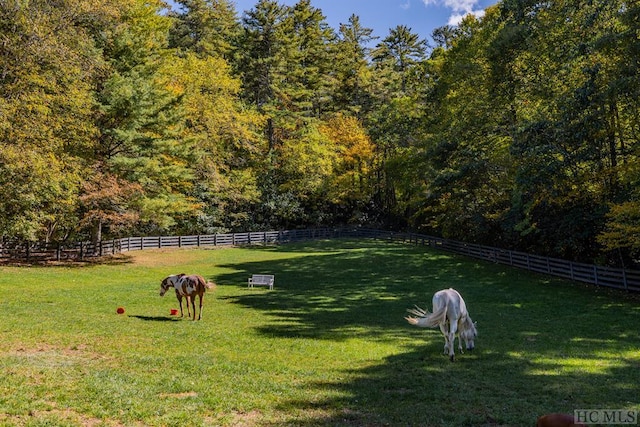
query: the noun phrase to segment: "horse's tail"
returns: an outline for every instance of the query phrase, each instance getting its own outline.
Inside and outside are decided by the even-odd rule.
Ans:
[[[216,284],[215,283],[210,281],[206,281],[202,276],[198,275],[196,275],[198,285],[202,290],[206,292],[206,290],[210,289],[214,289],[216,288]]]
[[[408,309],[407,311],[414,316],[410,316],[404,317],[410,324],[421,327],[428,327],[432,328],[436,327],[441,323],[443,323],[446,319],[446,315],[447,309],[446,305],[441,306],[432,313],[427,310],[422,309],[416,306],[414,309]]]

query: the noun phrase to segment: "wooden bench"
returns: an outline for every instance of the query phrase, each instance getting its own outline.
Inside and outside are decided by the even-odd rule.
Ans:
[[[258,274],[253,274],[248,280],[248,287],[251,288],[255,286],[268,286],[271,291],[273,288],[275,278],[274,275]]]

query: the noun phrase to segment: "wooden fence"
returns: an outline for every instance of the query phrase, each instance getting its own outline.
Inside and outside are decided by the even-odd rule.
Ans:
[[[455,253],[474,258],[515,267],[535,272],[600,286],[636,292],[640,292],[640,271],[593,265],[552,258],[515,251],[456,241],[419,234],[411,233],[397,233],[372,229],[360,229],[358,233],[360,237],[365,237],[395,241],[427,246]]]
[[[6,242],[0,243],[0,259],[31,262],[48,261],[84,260],[93,257],[97,257],[138,250],[166,248],[196,247],[205,246],[230,246],[260,244],[280,244],[303,240],[338,238],[347,235],[356,236],[351,230],[324,228],[320,229],[290,230],[260,232],[228,233],[205,235],[131,237],[100,241],[96,243],[86,242],[76,242],[64,244],[59,243],[19,242]]]
[[[521,252],[450,240],[421,234],[393,232],[375,229],[357,228],[320,228],[316,229],[214,234],[208,235],[132,237],[97,242],[96,244],[85,242],[68,244],[14,243],[6,242],[0,245],[0,258],[30,262],[49,260],[82,260],[86,258],[147,249],[213,246],[229,246],[263,244],[281,244],[304,240],[329,239],[345,237],[378,239],[430,247],[470,257],[576,281],[634,292],[640,292],[640,271],[599,266],[534,255]]]

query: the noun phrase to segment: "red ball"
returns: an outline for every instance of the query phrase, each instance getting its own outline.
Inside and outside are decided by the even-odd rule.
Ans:
[[[117,313],[119,314],[123,314],[125,311],[123,307],[118,307],[117,309]]]

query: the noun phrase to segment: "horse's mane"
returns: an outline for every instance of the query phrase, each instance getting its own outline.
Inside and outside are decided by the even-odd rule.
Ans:
[[[470,333],[473,337],[477,336],[477,330],[475,324],[469,315],[466,315],[462,321],[461,326],[461,330],[459,333],[463,336],[468,336]]]

